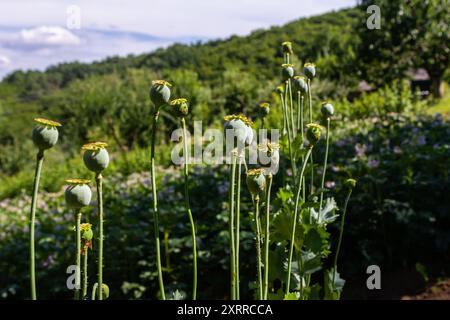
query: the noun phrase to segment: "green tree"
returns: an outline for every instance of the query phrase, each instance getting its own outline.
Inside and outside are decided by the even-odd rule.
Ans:
[[[363,0],[360,7],[364,10],[370,5],[374,4],[380,7],[381,17],[381,29],[369,30],[364,22],[359,24],[359,33],[361,40],[359,48],[360,66],[364,76],[378,84],[403,77],[410,68],[426,68],[431,78],[431,89],[434,97],[442,97],[441,83],[445,72],[449,67],[450,47],[450,0],[400,0],[396,1],[382,0]]]

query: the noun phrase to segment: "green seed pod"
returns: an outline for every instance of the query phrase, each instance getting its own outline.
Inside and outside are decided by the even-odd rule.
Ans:
[[[81,209],[81,208],[89,205],[91,201],[92,193],[88,183],[90,183],[90,180],[80,179],[70,179],[65,181],[69,184],[65,191],[65,200],[67,205],[72,208],[76,208]]]
[[[278,87],[277,85],[276,92],[279,94],[284,94],[285,89],[284,86],[285,85],[279,85]]]
[[[356,186],[357,181],[354,179],[348,179],[344,182],[344,186],[349,189],[354,189]]]
[[[247,172],[246,183],[247,181],[247,186],[250,192],[253,196],[255,196],[259,195],[265,191],[266,185],[266,179],[263,172],[264,172],[263,169],[249,169]]]
[[[49,149],[55,145],[58,141],[59,133],[57,127],[61,126],[61,124],[57,122],[46,119],[41,118],[37,118],[33,120],[38,123],[38,126],[33,129],[32,134],[32,139],[35,145],[39,150],[43,151]]]
[[[322,104],[321,111],[322,115],[326,118],[330,118],[334,113],[334,108],[332,104],[328,102],[323,102]]]
[[[85,150],[83,157],[83,161],[88,169],[96,173],[100,173],[108,167],[109,161],[109,155],[106,149],[108,143],[100,142],[94,142],[83,145],[82,150]]]
[[[294,66],[295,65],[289,64],[283,64],[282,67],[281,76],[282,74],[282,79],[283,81],[287,81],[292,78],[293,78],[295,73]]]
[[[293,82],[294,88],[298,91],[299,91],[303,94],[307,93],[308,92],[308,88],[307,81],[306,77],[302,76],[295,76]]]
[[[229,115],[224,117],[225,123],[225,130],[234,130],[234,134],[237,139],[239,144],[244,145],[250,145],[253,140],[253,131],[251,127],[252,121],[243,115]]]
[[[316,144],[320,139],[321,135],[321,131],[322,127],[320,125],[312,123],[308,124],[307,125],[306,136],[308,141],[312,146]]]
[[[270,111],[270,104],[266,102],[264,102],[259,104],[259,109],[258,107],[259,114],[261,118],[264,118],[269,115]]]
[[[288,41],[282,43],[282,49],[284,54],[293,54],[292,42]]]
[[[307,63],[305,64],[304,65],[304,74],[305,74],[307,78],[311,79],[315,77],[316,73],[316,71],[315,64],[311,63]]]
[[[93,237],[92,225],[89,223],[84,223],[80,225],[81,238],[87,241],[91,241]]]
[[[102,297],[103,299],[107,299],[109,297],[110,291],[108,286],[104,283],[102,285]],[[98,283],[95,283],[94,286],[94,294],[97,298],[98,296]]]
[[[172,107],[171,109],[170,107],[170,112],[176,117],[182,118],[188,115],[189,111],[189,108],[187,103],[187,99],[183,98],[179,98],[171,101],[170,104]]]
[[[163,105],[167,104],[169,102],[171,93],[170,89],[171,85],[170,83],[164,80],[154,80],[156,81],[152,81],[152,85],[149,92],[150,98],[154,105],[155,105],[156,109],[158,109]]]
[[[280,159],[279,150],[279,144],[270,142],[264,142],[258,146],[258,159],[261,166],[265,167],[266,173],[270,172],[273,176],[278,172]]]

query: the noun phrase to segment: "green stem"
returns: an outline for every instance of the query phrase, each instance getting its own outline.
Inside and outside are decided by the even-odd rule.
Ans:
[[[326,174],[327,162],[329,150],[329,145],[330,125],[330,119],[328,116],[327,121],[326,141],[326,148],[324,160],[322,176],[321,184],[321,188],[322,190],[320,194],[320,201],[319,210],[320,212],[322,208],[323,198],[323,193],[325,178]]]
[[[242,155],[239,155],[238,170],[237,183],[236,206],[236,220],[235,243],[236,248],[235,252],[236,256],[235,260],[236,282],[236,297],[238,301],[240,298],[240,288],[239,261],[240,233],[240,204],[241,182],[241,175],[242,159]]]
[[[270,173],[267,177],[268,183],[266,201],[266,211],[265,228],[266,226],[265,235],[265,249],[264,272],[264,300],[268,300],[268,286],[269,264],[269,256],[270,234],[270,196],[272,184],[272,176]]]
[[[98,279],[97,281],[99,289],[98,294],[98,300],[103,300],[103,290],[101,290],[103,282],[103,241],[104,237],[103,232],[103,223],[104,219],[103,212],[103,201],[102,194],[103,178],[100,172],[96,176],[97,199],[98,199],[97,203],[99,231],[98,242]]]
[[[304,139],[304,123],[303,110],[304,98],[300,91],[298,91],[298,98],[299,108],[297,121],[298,123],[298,127],[300,131],[302,142]]]
[[[256,196],[255,201],[255,212],[256,234],[256,240],[257,262],[258,284],[258,294],[259,300],[263,300],[263,290],[262,271],[261,267],[262,263],[261,252],[261,230],[259,212],[259,196]]]
[[[95,283],[93,286],[91,296],[91,300],[96,300],[96,292],[98,288],[98,283]]]
[[[39,184],[44,156],[44,152],[41,150],[39,150],[36,157],[36,165],[34,179],[33,193],[31,206],[30,217],[30,237],[29,241],[30,249],[30,278],[31,300],[37,300],[36,286],[35,265],[35,233],[36,207],[38,194]]]
[[[234,150],[232,153],[232,162],[230,178],[230,198],[229,227],[231,254],[230,269],[231,273],[230,278],[230,283],[231,299],[234,300],[236,299],[236,273],[235,268],[236,264],[235,260],[236,256],[235,244],[234,221],[234,210],[235,206],[234,202],[235,186],[236,164],[236,155]]]
[[[294,215],[292,223],[291,238],[289,253],[288,260],[288,266],[286,284],[286,293],[290,293],[290,280],[292,261],[294,246],[296,227],[297,222],[298,210],[300,194],[302,187],[302,181],[306,166],[307,163],[312,151],[312,146],[310,146],[303,162],[300,174],[299,179],[296,197]]]
[[[334,262],[333,267],[334,265],[333,274],[333,279],[332,283],[334,288],[335,284],[335,277],[337,270],[337,262],[339,254],[342,241],[343,234],[344,228],[344,224],[347,208],[348,203],[353,189],[349,189],[349,191],[345,200],[343,212],[341,219],[340,228],[339,238],[336,253],[334,258]]]
[[[313,123],[313,117],[312,100],[311,79],[308,78],[307,81],[308,86],[309,102],[309,122],[312,123]],[[310,187],[310,194],[313,194],[314,190],[314,168],[313,163],[314,165],[312,154],[310,160],[311,169],[310,176],[311,176]]]
[[[185,208],[187,213],[189,217],[191,228],[191,233],[193,245],[193,292],[192,294],[193,300],[196,300],[197,292],[197,257],[196,238],[196,234],[195,225],[192,213],[190,207],[188,180],[189,170],[189,156],[190,152],[188,147],[186,123],[183,117],[181,120],[183,132],[184,152],[184,173],[185,181],[184,185],[185,197]]]
[[[162,300],[165,300],[165,291],[164,287],[162,271],[161,262],[160,243],[159,234],[159,215],[157,201],[156,177],[155,174],[155,150],[156,132],[157,122],[159,115],[159,111],[156,111],[153,118],[152,127],[151,155],[151,178],[152,182],[153,204],[154,233],[154,237],[156,252],[156,258],[159,286]],[[100,289],[101,292],[101,286]]]
[[[83,261],[83,285],[82,298],[83,300],[86,299],[87,295],[88,281],[88,248],[85,248],[84,252]]]
[[[76,211],[76,267],[77,265],[76,274],[76,279],[75,296],[74,294],[75,300],[79,300],[80,298],[80,284],[81,262],[81,230],[80,232],[81,216],[82,216],[81,211]]]
[[[292,140],[290,132],[291,131],[289,121],[290,120],[287,120],[287,125],[288,145],[288,153],[289,151],[291,169],[294,180],[295,180],[296,174],[296,168],[292,150]],[[282,102],[284,107],[283,108],[286,120],[287,119],[288,119],[287,107],[287,105],[285,100],[281,94],[281,96]]]
[[[292,90],[291,79],[288,80],[288,85],[290,100],[290,114],[292,133],[292,134],[293,139],[296,135],[296,129],[294,119],[294,114],[293,99]]]

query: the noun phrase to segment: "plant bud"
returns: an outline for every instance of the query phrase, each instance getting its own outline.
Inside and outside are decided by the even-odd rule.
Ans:
[[[293,54],[292,42],[288,41],[286,41],[282,43],[282,50],[284,54]]]
[[[229,115],[224,117],[225,123],[225,130],[233,130],[234,135],[237,139],[239,144],[244,145],[250,145],[253,140],[253,131],[251,127],[252,123],[250,119],[243,115]],[[225,134],[226,136],[226,131]]]
[[[72,208],[76,208],[81,209],[81,208],[89,205],[91,200],[92,194],[90,187],[88,185],[90,182],[90,180],[80,179],[70,179],[65,181],[69,184],[65,191],[65,200],[67,205]]]
[[[304,94],[308,92],[308,88],[307,81],[306,77],[302,76],[295,76],[293,82],[294,88]]]
[[[320,139],[321,135],[321,129],[322,129],[320,125],[312,123],[308,124],[307,123],[306,137],[308,141],[312,146],[316,144]]]
[[[40,118],[35,118],[34,121],[39,124],[33,129],[32,134],[32,138],[33,142],[38,149],[42,151],[49,149],[55,145],[58,141],[59,133],[57,127],[61,126],[61,124],[57,122],[51,120]]]
[[[322,115],[326,118],[330,118],[334,113],[334,108],[332,104],[328,102],[323,102],[322,104],[321,111]]]
[[[109,155],[106,149],[108,143],[100,142],[94,142],[83,145],[82,150],[85,150],[83,157],[83,161],[88,169],[96,173],[100,173],[108,167],[109,161]]]
[[[156,81],[152,81],[152,85],[149,92],[150,98],[154,105],[155,105],[156,109],[158,109],[163,105],[167,104],[169,102],[171,93],[170,89],[171,85],[170,83],[164,80],[154,80]]]
[[[89,223],[84,223],[80,225],[80,230],[82,240],[91,241],[93,237],[92,225]]]
[[[305,63],[304,66],[304,74],[305,74],[307,78],[311,79],[315,77],[316,73],[316,71],[315,64],[311,63]]]
[[[259,104],[259,109],[258,109],[260,117],[263,118],[269,115],[270,111],[270,104],[266,102],[264,102]]]
[[[293,78],[295,73],[294,66],[293,64],[283,64],[282,67],[282,71],[281,76],[282,74],[282,79],[284,82],[289,80],[289,79]]]
[[[246,183],[247,181],[247,186],[250,192],[253,196],[256,196],[264,192],[266,187],[266,180],[264,174],[264,170],[262,169],[249,169],[247,172]]]
[[[183,98],[179,98],[171,101],[170,104],[173,107],[169,109],[171,110],[170,111],[175,117],[182,118],[188,115],[189,111],[189,108],[187,103],[187,99]]]
[[[357,183],[355,179],[348,179],[344,182],[344,186],[349,189],[354,189],[356,187],[356,183]]]
[[[285,90],[284,85],[279,85],[278,87],[277,85],[276,92],[279,94],[284,94]]]

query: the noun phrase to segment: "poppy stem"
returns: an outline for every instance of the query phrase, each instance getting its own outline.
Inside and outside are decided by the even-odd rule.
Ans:
[[[35,265],[35,232],[36,208],[38,193],[40,179],[42,166],[44,158],[44,152],[41,150],[39,150],[36,157],[36,166],[34,178],[33,194],[32,199],[30,214],[30,237],[29,241],[30,247],[30,278],[31,300],[37,300],[36,286]]]
[[[238,164],[237,183],[236,206],[236,216],[235,247],[236,245],[235,252],[236,256],[235,260],[236,282],[236,299],[239,300],[240,298],[240,286],[239,263],[239,257],[240,235],[240,203],[241,183],[241,179],[242,159],[242,155],[238,155],[239,159]]]
[[[292,224],[291,237],[289,253],[288,260],[287,274],[286,283],[286,294],[290,293],[290,281],[292,261],[294,246],[296,227],[297,222],[298,210],[300,194],[302,187],[302,182],[307,163],[312,151],[312,146],[310,146],[307,152],[304,160],[302,166],[300,174],[299,179],[296,197],[294,214]]]
[[[235,151],[232,151],[232,162],[230,180],[230,197],[229,226],[230,241],[231,253],[231,260],[230,269],[231,273],[230,278],[230,282],[231,300],[236,300],[236,269],[235,271],[236,263],[235,237],[234,226],[235,222],[234,221],[234,211],[235,207],[234,202],[235,186],[236,164],[236,156]]]
[[[263,288],[262,271],[261,267],[262,263],[261,252],[261,230],[259,212],[259,203],[260,201],[259,196],[256,196],[255,201],[255,212],[256,234],[256,244],[257,260],[257,264],[258,286],[258,294],[259,300],[263,300]]]
[[[269,229],[270,221],[270,197],[272,182],[273,178],[271,173],[267,177],[268,183],[266,199],[266,205],[265,228],[266,226],[265,235],[265,249],[264,272],[264,300],[268,300],[268,286],[269,264],[269,256],[270,234],[270,227]]]
[[[185,208],[187,212],[189,219],[191,227],[192,244],[193,256],[193,291],[192,296],[193,300],[196,300],[197,292],[197,257],[196,238],[196,234],[195,225],[192,213],[190,207],[188,179],[189,171],[190,151],[188,147],[187,132],[185,119],[184,116],[181,120],[183,132],[184,156],[184,175],[185,181],[184,185],[185,199]]]
[[[88,248],[85,248],[84,252],[83,261],[83,285],[82,298],[83,300],[87,298],[88,277]]]
[[[342,241],[343,234],[344,228],[344,223],[347,210],[347,206],[353,189],[349,189],[344,205],[343,212],[341,219],[340,227],[339,238],[333,265],[333,276],[332,280],[334,290],[335,288],[335,276],[337,272],[337,262],[339,254]]]
[[[329,150],[329,146],[330,126],[330,119],[331,118],[327,117],[327,122],[326,141],[326,148],[322,174],[321,187],[320,198],[319,213],[322,209],[323,199],[323,192],[326,172],[327,164]]]
[[[158,276],[159,287],[162,300],[165,300],[165,291],[164,287],[162,271],[161,262],[160,243],[159,234],[159,215],[157,201],[156,177],[155,172],[155,150],[156,134],[157,122],[160,112],[156,111],[153,118],[152,125],[151,151],[151,177],[152,185],[153,207],[154,233],[154,237],[156,252],[156,260]]]
[[[75,290],[74,299],[79,301],[80,297],[80,285],[81,279],[80,275],[81,271],[81,233],[80,229],[81,219],[82,214],[80,209],[79,209],[75,211],[76,213],[76,279]]]
[[[102,189],[102,185],[103,177],[99,172],[96,176],[97,197],[98,199],[97,203],[98,207],[98,220],[99,226],[98,249],[98,287],[100,288],[98,292],[98,300],[103,300],[103,292],[102,288],[103,282],[103,241],[104,237],[103,232],[103,206]]]

